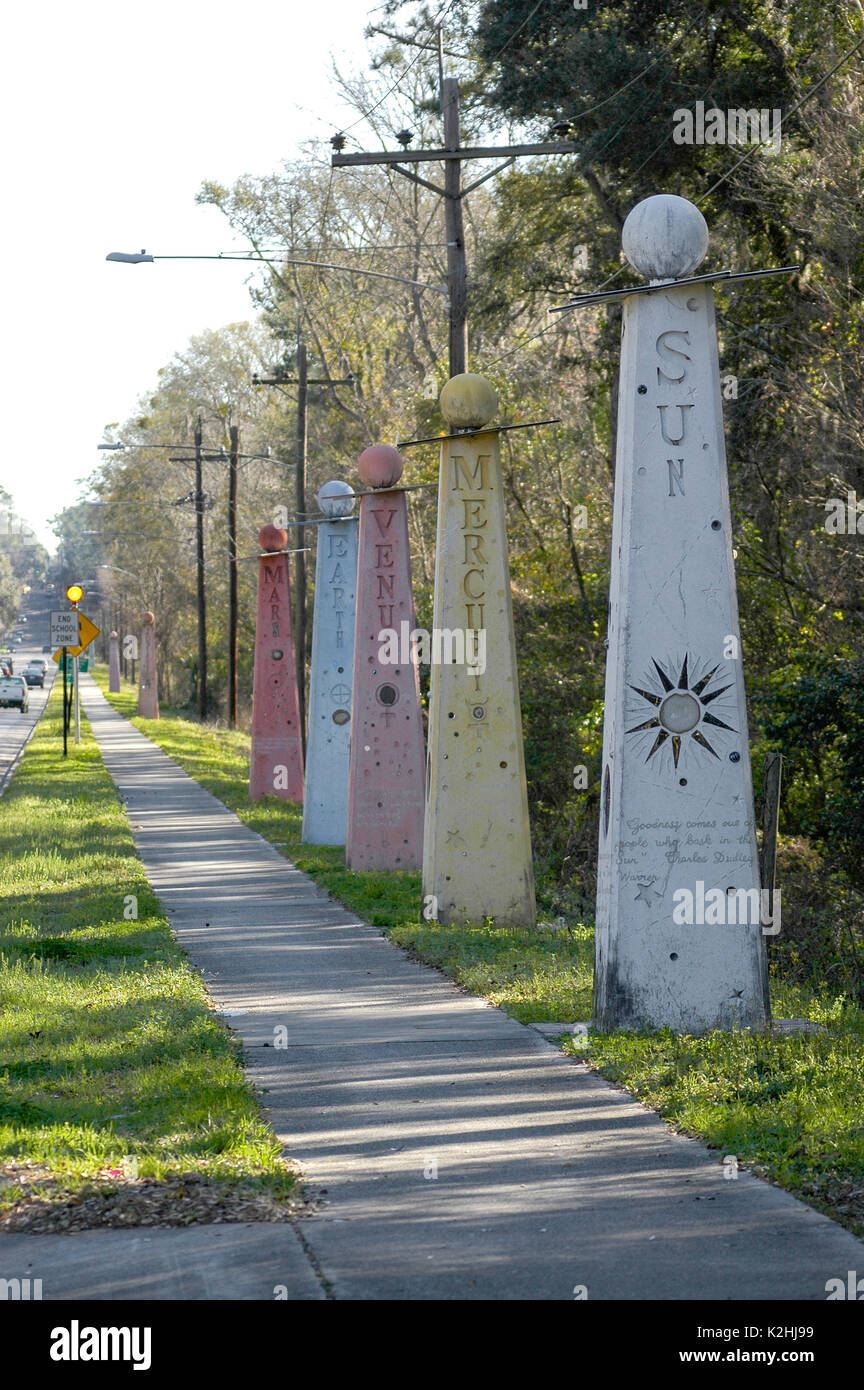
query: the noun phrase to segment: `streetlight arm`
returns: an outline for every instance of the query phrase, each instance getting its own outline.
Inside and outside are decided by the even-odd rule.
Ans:
[[[160,255],[156,256],[143,252],[139,253],[112,252],[106,256],[106,260],[110,261],[134,264],[159,260],[174,260],[259,261],[268,265],[278,264],[327,269],[345,273],[389,280],[448,296],[450,290],[445,286],[435,285],[396,275],[317,261],[279,257],[272,260],[250,254],[246,255],[225,254],[207,255]]]

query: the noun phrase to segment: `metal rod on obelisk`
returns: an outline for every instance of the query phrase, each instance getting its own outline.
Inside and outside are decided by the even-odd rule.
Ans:
[[[309,712],[302,839],[309,844],[345,845],[346,835],[352,710],[351,703],[354,657],[354,633],[357,578],[357,518],[353,515],[354,491],[346,482],[331,480],[320,489],[317,499],[326,520],[318,525],[315,589],[309,691]]]
[[[441,410],[451,427],[474,430],[470,435],[442,440],[436,557],[426,813],[423,866],[424,913],[444,923],[478,922],[491,916],[497,925],[533,927],[536,915],[524,755],[498,430],[482,430],[497,410],[497,397],[491,385],[479,375],[463,374],[450,379],[441,393]]]
[[[770,1016],[744,682],[741,658],[713,293],[710,283],[674,284],[694,271],[706,254],[709,233],[700,211],[682,198],[661,194],[639,203],[625,221],[622,239],[628,262],[652,283],[624,298],[603,748],[596,922],[594,1024],[599,1031],[663,1028],[697,1034],[716,1029],[764,1026]]]

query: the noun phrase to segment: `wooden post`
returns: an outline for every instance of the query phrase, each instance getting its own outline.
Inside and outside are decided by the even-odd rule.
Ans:
[[[297,361],[298,373],[297,430],[297,453],[295,477],[295,506],[298,524],[298,552],[296,556],[296,618],[295,622],[296,662],[301,747],[305,759],[306,741],[306,703],[305,680],[306,638],[306,569],[304,549],[305,541],[305,490],[307,443],[307,391],[308,387],[306,346],[302,339],[298,339]]]
[[[228,496],[228,543],[229,559],[228,582],[228,690],[227,709],[229,726],[232,730],[237,728],[237,629],[238,623],[237,600],[237,492],[239,445],[239,427],[231,425],[230,430],[230,442]]]
[[[467,372],[467,280],[461,186],[461,160],[452,159],[445,162],[445,197],[444,201],[448,264],[449,306],[449,374],[451,378]],[[445,150],[459,150],[460,103],[458,79],[445,77],[441,84]]]
[[[206,613],[204,555],[204,508],[202,462],[202,420],[199,414],[194,435],[195,461],[196,562],[197,612],[197,644],[198,662],[197,705],[199,717],[203,720],[206,716],[208,707]]]

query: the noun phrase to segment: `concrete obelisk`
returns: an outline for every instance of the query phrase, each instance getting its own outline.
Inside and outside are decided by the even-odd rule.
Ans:
[[[709,237],[702,214],[683,198],[659,194],[634,207],[623,228],[623,247],[632,266],[659,288],[624,298],[603,751],[596,925],[594,1025],[600,1030],[661,1028],[696,1034],[738,1026],[760,1027],[769,1017],[764,943],[759,910],[759,872],[734,570],[713,295],[711,284],[674,285],[701,264]]]
[[[498,430],[483,429],[498,408],[494,390],[483,377],[468,373],[451,379],[442,390],[441,409],[451,428],[469,431],[441,442],[429,728],[428,777],[422,894],[440,923],[479,922],[486,916],[503,926],[534,927],[536,918],[532,858]]]
[[[346,839],[351,718],[357,566],[357,518],[353,515],[354,493],[348,484],[334,479],[323,486],[317,495],[320,508],[328,519],[318,525],[314,614],[310,676],[309,717],[302,837],[307,843],[342,845]]]
[[[119,639],[117,631],[111,631],[109,641],[109,693],[119,693],[121,688],[119,644]]]
[[[252,736],[250,771],[250,800],[259,800],[269,795],[300,803],[303,799],[303,767],[288,561],[286,553],[287,533],[283,528],[267,524],[259,533],[261,552],[259,559],[255,658],[254,662]]]
[[[396,449],[378,444],[364,451],[358,462],[358,475],[375,492],[360,497],[356,617],[346,855],[347,868],[365,870],[417,870],[422,860],[425,761],[418,669],[414,661],[393,662],[387,658],[388,634],[414,631],[415,620],[405,492],[396,487],[405,463]]]
[[[152,612],[148,611],[143,614],[142,620],[140,650],[139,686],[137,713],[140,718],[159,719],[158,686],[155,630],[155,618]]]

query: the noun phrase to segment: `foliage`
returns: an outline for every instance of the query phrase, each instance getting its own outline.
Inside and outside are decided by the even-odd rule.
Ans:
[[[786,824],[792,821],[795,832],[815,838],[832,864],[841,866],[853,884],[864,889],[864,862],[860,851],[864,838],[864,660],[857,658],[814,661],[785,673],[783,681],[777,679],[772,696],[766,699],[765,729],[767,737],[786,753],[795,788],[794,801],[786,812]]]

